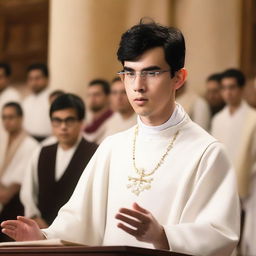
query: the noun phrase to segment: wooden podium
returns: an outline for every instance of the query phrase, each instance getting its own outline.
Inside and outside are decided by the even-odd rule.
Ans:
[[[136,247],[124,246],[106,246],[96,247],[74,246],[69,246],[47,247],[6,247],[0,248],[0,255],[13,256],[40,256],[44,255],[51,256],[107,256],[187,256],[184,254],[167,251],[161,250],[156,250]]]

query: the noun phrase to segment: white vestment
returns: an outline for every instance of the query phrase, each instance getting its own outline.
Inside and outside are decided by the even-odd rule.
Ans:
[[[27,168],[24,180],[23,181],[20,194],[21,202],[23,203],[26,217],[41,216],[41,214],[37,206],[38,204],[38,195],[39,191],[38,176],[38,161],[40,153],[42,148],[40,147],[35,151]],[[55,180],[57,181],[61,178],[64,173],[74,154],[81,140],[80,138],[75,145],[67,150],[63,150],[59,145],[57,149],[55,168]],[[49,143],[41,145],[44,146],[49,145]],[[47,184],[44,185],[47,186]]]
[[[256,214],[256,188],[255,190],[256,182],[256,111],[249,106],[246,102],[242,102],[239,108],[231,115],[228,107],[226,107],[213,118],[212,127],[212,135],[225,144],[230,158],[236,170],[240,195],[242,199],[244,211],[246,211],[243,235],[241,246],[243,255],[250,256],[256,255],[256,248],[255,244],[256,232],[256,222],[255,218]],[[242,165],[240,164],[241,162],[245,162]],[[242,161],[238,161],[243,157]]]
[[[128,182],[128,176],[137,177],[133,165],[132,155],[135,127],[109,137],[103,141],[87,166],[72,196],[66,205],[61,208],[57,217],[51,226],[43,231],[47,238],[59,238],[89,245],[126,245],[153,248],[152,244],[141,242],[117,227],[118,220],[114,218],[121,206],[131,208],[134,201],[149,210],[164,228],[169,242],[170,250],[195,255],[230,255],[234,249],[238,240],[239,232],[240,211],[234,173],[223,149],[222,145],[201,128],[192,122],[186,114],[173,125],[163,129],[145,127],[140,121],[136,145],[136,164],[138,168],[144,168],[148,173],[152,170],[166,151],[168,144],[179,129],[179,133],[172,149],[159,169],[149,178],[153,178],[150,189],[143,191],[138,197],[126,186],[132,182]],[[178,117],[175,111],[171,118]]]
[[[1,116],[3,106],[7,103],[10,102],[16,102],[20,103],[21,99],[21,97],[16,89],[15,89],[11,87],[7,87],[7,88],[3,90],[0,94],[0,114],[0,118]],[[2,118],[1,118],[0,119],[0,140],[7,135],[3,127],[2,120]]]
[[[176,98],[177,102],[182,105],[185,110],[193,121],[200,125],[203,128],[208,131],[210,127],[210,119],[211,117],[210,108],[206,100],[199,96],[195,93],[192,91],[187,89],[184,93]]]
[[[22,184],[24,176],[26,170],[32,154],[34,150],[35,151],[38,146],[38,142],[29,136],[26,136],[17,149],[13,158],[8,165],[4,171],[4,172],[1,178],[1,183],[5,186],[9,186],[16,183],[17,184]],[[7,144],[7,139],[3,140],[5,141],[1,141],[0,146],[0,167],[1,169],[1,164],[3,164],[3,162],[5,155]],[[1,204],[0,208],[2,208]]]
[[[106,138],[106,137],[114,134],[128,129],[134,126],[137,122],[137,116],[135,113],[130,116],[129,118],[125,119],[120,114],[116,112],[106,121],[105,132],[105,133],[102,140]]]
[[[52,130],[51,127],[50,119],[49,114],[49,91],[50,90],[46,89],[44,90],[38,94],[32,94],[26,97],[23,102],[24,118],[24,127],[27,132],[33,136],[46,137],[50,135]]]

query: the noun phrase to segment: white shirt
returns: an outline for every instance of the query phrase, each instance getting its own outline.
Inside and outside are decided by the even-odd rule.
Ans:
[[[239,234],[240,210],[234,174],[221,144],[189,119],[187,115],[181,120],[177,120],[178,124],[167,128],[156,133],[145,133],[139,125],[136,147],[136,164],[138,168],[144,168],[148,173],[152,170],[166,151],[167,146],[178,129],[179,133],[172,149],[161,166],[152,176],[151,188],[142,192],[138,197],[127,187],[129,183],[128,176],[136,177],[137,175],[133,167],[132,155],[135,128],[113,135],[104,140],[85,169],[75,190],[68,203],[61,208],[57,217],[51,226],[43,231],[48,238],[58,238],[88,245],[128,245],[153,248],[152,244],[139,241],[132,236],[117,228],[116,214],[121,207],[131,208],[133,202],[137,202],[141,206],[151,212],[158,221],[164,228],[171,250],[192,255],[230,255],[237,243]]]
[[[29,136],[27,136],[22,142],[19,146],[13,158],[5,170],[3,175],[1,178],[1,183],[5,186],[9,186],[15,183],[18,184],[22,184],[25,172],[26,169],[31,158],[31,154],[37,149],[39,145],[39,143]],[[2,140],[2,143],[0,143],[0,158],[4,158],[5,153],[7,144],[7,140],[4,144]]]
[[[51,126],[49,114],[49,91],[47,88],[38,94],[32,94],[26,97],[23,102],[24,118],[24,127],[27,132],[34,136],[39,136],[46,137],[50,135],[52,130],[51,131]]]
[[[120,113],[116,112],[106,121],[105,132],[105,133],[101,141],[102,142],[106,137],[114,134],[128,129],[135,125],[137,122],[137,116],[134,112],[129,118],[125,119],[123,118]]]
[[[41,216],[39,209],[37,208],[38,200],[38,192],[39,187],[38,180],[38,162],[40,153],[42,148],[40,147],[34,154],[28,166],[24,180],[22,186],[20,196],[25,209],[25,216],[29,217],[36,216]],[[58,145],[57,149],[55,168],[55,178],[57,182],[60,179],[64,173],[74,154],[81,140],[80,138],[77,143],[71,148],[67,150],[65,150]]]

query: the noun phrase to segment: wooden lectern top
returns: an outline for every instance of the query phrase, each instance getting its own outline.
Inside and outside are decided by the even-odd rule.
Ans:
[[[101,246],[97,247],[75,246],[68,246],[48,247],[44,246],[42,247],[6,247],[0,248],[0,255],[17,256],[17,255],[22,256],[28,255],[29,256],[47,255],[48,256],[79,256],[77,255],[84,256],[187,256],[189,255],[162,250],[147,249],[145,248],[126,246]]]

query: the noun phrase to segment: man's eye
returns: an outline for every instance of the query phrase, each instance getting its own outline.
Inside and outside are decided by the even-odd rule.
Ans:
[[[147,74],[148,77],[154,77],[158,75],[160,73],[157,71],[148,71]]]
[[[126,72],[127,77],[128,76],[132,76],[131,77],[135,76],[135,72]]]

